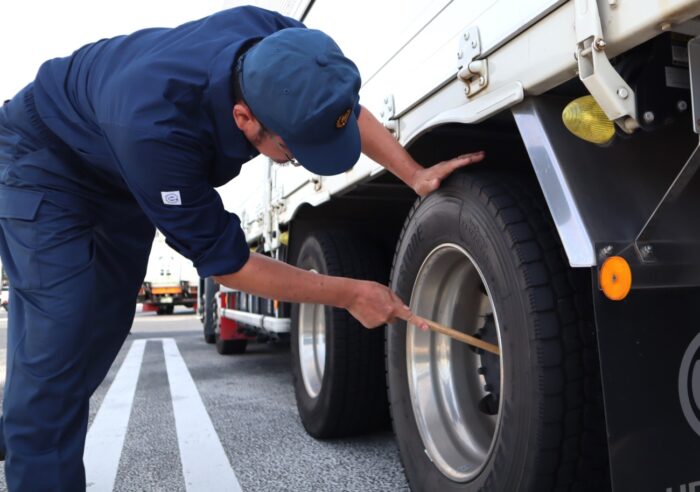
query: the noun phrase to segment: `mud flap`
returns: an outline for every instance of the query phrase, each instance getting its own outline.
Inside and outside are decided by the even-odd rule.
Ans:
[[[700,489],[700,287],[633,290],[625,300],[620,302],[609,301],[597,288],[594,293],[596,315],[613,489],[617,491],[640,491],[679,492]]]

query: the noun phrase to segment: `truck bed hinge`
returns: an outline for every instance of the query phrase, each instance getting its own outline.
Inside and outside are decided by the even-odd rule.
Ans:
[[[384,97],[382,108],[380,112],[380,116],[383,125],[398,141],[400,137],[400,127],[398,118],[396,118],[396,108],[393,94]]]
[[[460,37],[459,45],[457,55],[457,73],[460,80],[465,83],[465,96],[471,97],[486,88],[488,84],[488,65],[486,59],[478,59],[481,55],[481,44],[479,30],[475,25],[466,30]]]
[[[575,54],[578,61],[578,67],[580,79],[608,117],[615,122],[627,133],[631,133],[640,126],[637,119],[636,100],[635,93],[615,69],[610,62],[605,52],[606,44],[603,32],[597,0],[575,0],[575,28],[577,44]]]

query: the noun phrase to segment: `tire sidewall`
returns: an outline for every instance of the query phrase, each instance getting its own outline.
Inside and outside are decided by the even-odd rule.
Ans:
[[[402,241],[396,254],[391,286],[401,298],[410,301],[415,280],[427,255],[438,246],[449,243],[455,244],[466,250],[480,269],[489,290],[500,328],[503,381],[500,424],[490,456],[479,474],[471,482],[457,483],[446,478],[427,457],[416,422],[409,392],[406,357],[406,323],[401,322],[390,325],[387,337],[387,352],[388,380],[393,421],[399,447],[409,481],[415,490],[528,490],[527,485],[523,483],[528,465],[527,444],[534,436],[531,416],[535,410],[532,399],[522,397],[532,393],[531,380],[530,345],[527,326],[530,322],[526,307],[518,293],[520,280],[515,273],[517,269],[512,252],[487,207],[476,194],[469,191],[470,185],[469,179],[462,175],[459,180],[450,180],[440,190],[422,201],[407,223]]]

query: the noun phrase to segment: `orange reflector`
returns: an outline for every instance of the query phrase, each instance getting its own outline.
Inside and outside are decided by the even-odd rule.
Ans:
[[[628,263],[624,258],[618,256],[614,256],[607,259],[601,267],[599,274],[599,281],[602,292],[610,299],[617,301],[624,299],[629,293],[632,283],[632,275],[630,267]]]

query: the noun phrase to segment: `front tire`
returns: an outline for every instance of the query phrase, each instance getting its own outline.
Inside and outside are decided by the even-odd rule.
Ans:
[[[384,327],[367,330],[344,309],[308,304],[293,304],[291,342],[294,386],[298,410],[303,424],[308,433],[317,438],[325,438],[350,436],[384,427],[388,424],[388,409],[384,375],[384,360],[383,349]],[[370,244],[358,240],[344,231],[318,231],[309,235],[301,246],[296,262],[298,267],[323,274],[373,280],[385,283],[388,276],[378,253]]]
[[[541,197],[533,192],[537,185],[522,186],[523,176],[466,174],[453,175],[438,191],[416,204],[407,219],[394,259],[391,286],[401,298],[409,299],[413,311],[501,346],[501,358],[471,348],[438,334],[423,332],[401,321],[389,328],[387,338],[387,362],[391,412],[400,453],[412,491],[517,491],[580,490],[605,489],[601,472],[607,461],[605,447],[598,447],[594,462],[587,457],[593,444],[604,442],[602,416],[595,390],[597,365],[588,363],[595,350],[592,327],[581,299],[587,295],[587,271],[573,271],[567,264]]]

